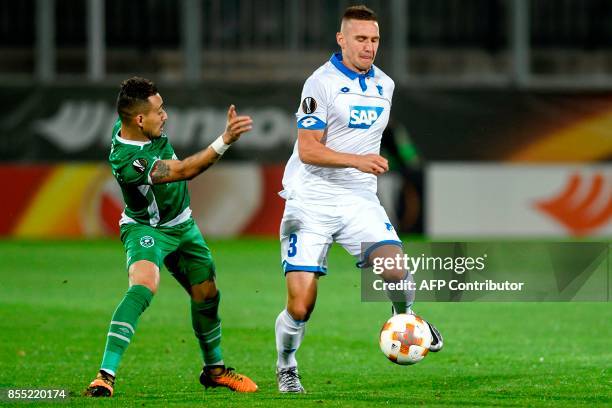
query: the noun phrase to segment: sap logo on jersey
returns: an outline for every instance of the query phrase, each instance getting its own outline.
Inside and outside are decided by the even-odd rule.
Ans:
[[[350,118],[348,127],[350,128],[369,129],[372,124],[379,118],[384,109],[383,107],[369,106],[350,106]]]

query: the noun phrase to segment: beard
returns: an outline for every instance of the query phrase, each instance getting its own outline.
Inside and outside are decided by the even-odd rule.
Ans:
[[[155,131],[145,131],[143,128],[143,134],[150,140],[156,139],[160,137],[161,137],[162,131],[159,129]]]

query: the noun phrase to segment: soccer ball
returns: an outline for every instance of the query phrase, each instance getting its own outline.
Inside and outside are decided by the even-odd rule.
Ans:
[[[381,350],[386,357],[393,362],[402,365],[410,365],[415,364],[423,359],[427,354],[432,341],[432,336],[428,324],[421,318],[417,316],[409,314],[397,314],[389,319],[383,326],[381,330],[379,343]]]

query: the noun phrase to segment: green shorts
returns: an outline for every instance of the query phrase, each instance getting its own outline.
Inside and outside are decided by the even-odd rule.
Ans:
[[[143,224],[125,224],[121,226],[121,238],[127,255],[127,268],[136,261],[145,260],[152,262],[161,268],[162,262],[178,282],[187,290],[193,285],[215,278],[215,267],[210,250],[205,241],[194,220],[191,219],[181,224],[173,227],[154,228]]]

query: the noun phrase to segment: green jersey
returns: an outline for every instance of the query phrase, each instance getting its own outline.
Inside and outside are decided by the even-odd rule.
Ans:
[[[120,137],[121,122],[119,118],[113,127],[112,142],[109,160],[113,174],[120,186],[126,206],[120,221],[120,225],[138,223],[158,227],[170,227],[183,223],[191,218],[191,211],[189,207],[190,200],[186,181],[182,181],[153,185],[150,174],[155,162],[161,160],[178,159],[165,133],[160,137],[147,142],[141,142],[124,139]]]

